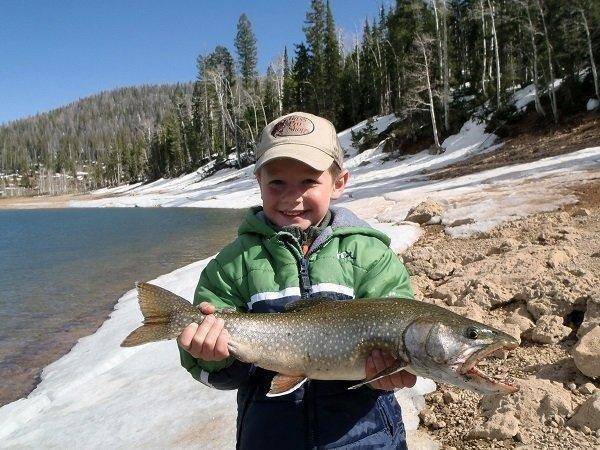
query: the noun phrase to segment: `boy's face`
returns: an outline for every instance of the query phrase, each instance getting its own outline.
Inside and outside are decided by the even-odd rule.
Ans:
[[[260,187],[264,213],[275,224],[281,227],[288,226],[297,226],[304,230],[313,225],[317,225],[327,213],[331,200],[339,198],[343,192],[349,176],[347,171],[343,170],[335,181],[329,171],[320,172],[305,164],[292,159],[277,159],[264,165],[256,175]]]

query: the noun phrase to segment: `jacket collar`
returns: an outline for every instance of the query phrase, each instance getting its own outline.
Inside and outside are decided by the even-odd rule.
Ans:
[[[390,240],[388,236],[381,232],[373,228],[365,221],[361,219],[348,209],[341,207],[330,207],[332,218],[329,226],[325,227],[315,240],[311,246],[311,250],[317,248],[323,244],[333,236],[350,235],[356,234],[376,237],[389,247]],[[257,234],[269,238],[276,236],[284,231],[276,231],[268,225],[263,210],[264,209],[260,206],[250,208],[238,230],[238,235],[249,234]]]

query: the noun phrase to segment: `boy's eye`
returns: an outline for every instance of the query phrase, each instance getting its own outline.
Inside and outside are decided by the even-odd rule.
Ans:
[[[317,180],[311,179],[305,179],[303,182],[303,184],[307,185],[311,185],[318,184]]]
[[[280,186],[284,184],[285,183],[281,180],[271,180],[268,184],[272,186]]]

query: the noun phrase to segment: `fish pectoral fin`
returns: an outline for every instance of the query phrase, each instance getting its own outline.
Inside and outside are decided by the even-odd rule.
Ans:
[[[292,392],[301,386],[307,379],[306,377],[298,376],[292,376],[281,374],[276,374],[272,380],[269,392],[265,395],[268,397],[275,397],[285,395]]]
[[[405,362],[401,360],[396,360],[394,364],[391,366],[374,375],[374,376],[348,388],[348,390],[356,389],[364,385],[393,374],[398,372],[406,368]]]

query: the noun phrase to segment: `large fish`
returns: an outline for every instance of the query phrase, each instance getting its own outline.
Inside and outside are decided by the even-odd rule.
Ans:
[[[223,319],[230,338],[228,348],[231,355],[240,360],[276,372],[268,396],[284,395],[299,387],[306,379],[329,380],[361,380],[354,388],[403,369],[418,375],[484,394],[508,394],[518,390],[514,385],[487,376],[475,367],[483,358],[500,349],[514,350],[520,343],[510,335],[437,306],[413,300],[393,298],[378,299],[356,299],[344,301],[322,300],[303,300],[293,303],[284,313],[243,313],[233,310],[219,310],[214,315]],[[155,341],[176,338],[186,326],[193,322],[201,323],[204,317],[198,308],[169,291],[149,283],[139,283],[137,287],[140,307],[144,317],[144,325],[132,332],[121,345],[125,347],[135,346]],[[369,379],[365,379],[365,361],[375,348],[385,351],[397,358],[395,365]]]

